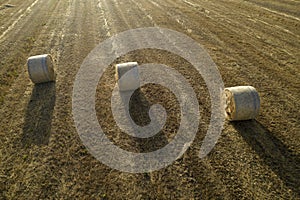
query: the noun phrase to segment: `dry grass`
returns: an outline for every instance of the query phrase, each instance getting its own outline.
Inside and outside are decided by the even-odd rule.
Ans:
[[[0,76],[0,199],[188,199],[300,199],[300,161],[299,112],[300,108],[299,93],[299,47],[300,28],[297,20],[265,10],[246,1],[200,1],[190,0],[196,7],[178,0],[129,1],[113,1],[101,0],[101,8],[97,7],[97,1],[58,1],[51,0],[41,2],[32,8],[32,13],[24,16],[1,42],[0,55],[1,59]],[[167,52],[149,49],[132,52],[123,57],[117,59],[115,63],[131,61],[142,63],[156,62],[171,66],[185,76],[195,91],[200,104],[201,119],[196,139],[184,156],[166,168],[152,173],[130,174],[114,170],[97,161],[87,150],[80,140],[74,125],[72,113],[72,92],[74,79],[82,61],[97,44],[112,35],[131,28],[152,26],[154,22],[160,26],[183,32],[202,44],[208,51],[218,66],[226,86],[245,85],[252,85],[257,88],[262,100],[262,110],[256,121],[226,123],[218,143],[208,157],[199,160],[198,154],[210,120],[210,99],[203,79],[184,59]],[[100,80],[97,92],[96,110],[99,122],[113,142],[124,149],[136,152],[148,152],[162,147],[173,138],[179,125],[179,106],[172,93],[165,88],[151,85],[145,86],[135,93],[132,99],[131,114],[138,124],[143,125],[149,123],[148,110],[153,103],[160,103],[164,105],[169,115],[165,128],[156,137],[145,140],[133,138],[121,132],[113,120],[110,108],[110,98],[115,79],[112,65]],[[52,83],[34,86],[29,80],[25,65],[28,56],[42,53],[51,53],[54,57],[58,74],[56,84]],[[0,20],[6,28],[18,17],[18,10],[25,10],[33,1],[14,0],[9,2],[17,7],[0,11]],[[274,5],[282,7],[281,12],[293,14],[296,2],[285,4],[273,0]],[[268,0],[264,6],[273,9]],[[108,22],[109,30],[103,26]]]

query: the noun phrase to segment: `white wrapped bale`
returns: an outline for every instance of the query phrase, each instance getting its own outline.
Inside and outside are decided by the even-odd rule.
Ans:
[[[139,75],[138,68],[138,63],[136,62],[130,62],[128,63],[117,64],[116,67],[116,79],[118,82],[118,86],[120,91],[131,91],[136,89],[141,86],[140,85]],[[123,75],[127,74],[126,75],[126,76]]]
[[[27,63],[29,76],[32,82],[36,84],[48,82],[55,81],[55,74],[53,65],[53,61],[51,55],[47,54],[43,54],[45,55],[39,55],[28,58]]]
[[[225,88],[226,108],[225,107],[227,119],[230,121],[237,121],[254,119],[258,116],[260,107],[260,100],[259,95],[255,88],[251,86],[237,86],[239,87],[235,87]]]

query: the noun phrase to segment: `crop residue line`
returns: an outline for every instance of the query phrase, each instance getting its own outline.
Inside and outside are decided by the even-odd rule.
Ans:
[[[145,8],[143,8],[143,6],[139,4],[138,5],[138,1],[133,1],[135,0],[131,1],[143,12],[154,26],[158,26],[153,19],[153,17],[148,13],[147,12]]]
[[[189,5],[193,7],[195,7],[199,6],[186,0],[184,0],[182,1]]]
[[[259,8],[263,9],[272,13],[275,14],[283,16],[289,18],[299,21],[300,21],[300,18],[294,16],[281,12],[276,11],[262,6],[260,6],[256,4],[249,2],[247,3],[257,6]]]
[[[31,12],[31,8],[40,0],[37,0],[35,1],[26,9],[25,13],[19,16],[13,23],[13,24],[8,27],[6,31],[4,31],[0,37],[0,42],[6,34],[14,28],[17,23],[18,23],[21,18],[22,18],[27,14]]]
[[[104,20],[104,27],[107,33],[106,35],[109,37],[111,36],[110,30],[107,18],[105,16],[105,12],[103,8],[103,5],[101,4],[101,0],[98,0],[97,8],[98,7],[100,11],[100,14]]]

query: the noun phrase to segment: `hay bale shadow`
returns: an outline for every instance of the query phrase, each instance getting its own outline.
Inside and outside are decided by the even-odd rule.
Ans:
[[[232,122],[232,124],[235,128],[241,135],[244,139],[252,148],[277,175],[280,179],[284,181],[286,185],[298,195],[300,196],[300,157],[293,152],[271,132],[261,124],[253,119],[249,121],[237,122]]]
[[[23,131],[22,142],[25,147],[32,144],[40,146],[48,144],[50,136],[53,113],[54,108],[56,99],[56,95],[55,82],[48,82],[50,83],[37,84],[34,86],[31,98],[28,104],[25,118],[23,127]]]
[[[130,99],[129,106],[129,110],[130,116],[135,123],[139,126],[144,126],[148,125],[151,121],[151,120],[148,113],[152,105],[148,100],[147,98],[140,89],[137,89],[133,94]],[[133,145],[136,149],[138,153],[139,152],[145,153],[155,151],[163,147],[168,144],[168,141],[166,136],[161,131],[154,136],[147,138],[142,138],[134,137],[127,135],[128,138],[131,138],[132,143],[133,141]],[[121,97],[123,105],[124,103],[125,105],[125,99],[127,98],[123,97]],[[123,96],[128,96],[128,94],[126,94],[123,92]],[[154,122],[158,121],[158,119],[154,118]]]
[[[130,101],[129,110],[132,118],[135,123],[140,126],[145,126],[149,124],[150,124],[151,120],[149,116],[149,113],[150,107],[154,104],[149,102],[147,98],[141,90],[139,89],[134,92]],[[135,142],[139,144],[139,151],[145,153],[152,152],[162,148],[168,144],[169,143],[166,135],[161,131],[155,135],[151,137],[142,139],[140,138],[133,138]],[[155,117],[153,119],[155,123],[156,121],[160,120]]]

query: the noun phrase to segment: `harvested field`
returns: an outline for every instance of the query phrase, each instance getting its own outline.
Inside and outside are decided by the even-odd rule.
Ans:
[[[200,0],[75,0],[0,0],[0,186],[0,199],[213,199],[300,199],[300,9],[300,0],[269,0],[265,1],[251,0],[214,0],[210,1]],[[126,30],[155,26],[171,29],[185,34],[204,46],[218,67],[223,79],[225,87],[240,85],[253,85],[260,94],[262,108],[258,118],[251,121],[226,123],[222,134],[212,152],[203,159],[199,159],[198,154],[210,120],[210,99],[204,80],[185,59],[165,51],[150,49],[134,51],[116,60],[114,64],[124,62],[135,61],[139,63],[163,63],[179,71],[191,84],[197,95],[200,107],[201,120],[195,141],[183,156],[167,168],[150,173],[136,174],[124,173],[110,168],[100,162],[91,155],[81,141],[75,127],[72,114],[72,94],[75,77],[84,59],[98,44],[114,35]],[[180,121],[178,104],[173,94],[165,88],[147,85],[133,95],[132,116],[136,123],[142,125],[149,123],[148,109],[150,105],[159,103],[167,109],[168,117],[165,127],[157,136],[148,140],[139,140],[122,133],[115,123],[110,108],[110,96],[115,83],[113,65],[111,65],[98,84],[96,108],[98,120],[109,138],[117,145],[128,151],[137,152],[150,152],[165,146],[176,134]],[[47,53],[52,55],[56,64],[57,82],[35,86],[29,79],[26,67],[26,61],[29,56]]]

